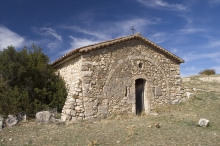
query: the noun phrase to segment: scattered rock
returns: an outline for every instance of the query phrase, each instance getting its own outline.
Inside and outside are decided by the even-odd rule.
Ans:
[[[62,113],[61,120],[64,121],[69,121],[73,118],[71,116],[67,115]]]
[[[209,120],[202,118],[201,118],[198,123],[201,127],[207,127],[209,124]]]
[[[98,144],[97,141],[98,140],[90,140],[90,144],[89,142],[88,146],[94,146]]]
[[[150,115],[157,116],[158,116],[158,113],[150,113]]]
[[[57,115],[58,111],[57,113],[57,108],[52,108],[54,109],[50,110],[50,112],[52,115],[53,116]]]
[[[156,124],[155,125],[156,128],[160,128],[160,124],[158,123]]]
[[[152,128],[152,125],[148,125],[148,128]]]
[[[180,102],[186,102],[186,98],[182,98]]]
[[[3,120],[4,120],[2,116],[0,116],[0,132],[2,130],[3,126]]]
[[[39,122],[44,122],[45,123],[50,122],[54,122],[55,120],[56,119],[52,116],[51,112],[47,111],[43,111],[36,113],[36,114],[35,118],[36,116],[36,121]]]
[[[27,119],[27,117],[25,112],[21,112],[17,114],[17,118],[19,122],[25,122]]]
[[[187,98],[191,98],[189,97],[194,93],[187,92],[186,91]]]
[[[6,120],[6,125],[10,127],[16,125],[18,122],[18,120],[16,116],[12,115],[8,115],[8,118]]]
[[[9,137],[9,141],[12,141],[14,139],[10,138]]]
[[[174,104],[178,104],[179,103],[179,99],[175,99],[177,100],[174,100],[170,103]]]

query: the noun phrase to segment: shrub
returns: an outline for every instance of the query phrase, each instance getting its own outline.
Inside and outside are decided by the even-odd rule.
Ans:
[[[64,81],[60,77],[55,74],[55,71],[49,63],[49,58],[41,52],[41,48],[37,48],[34,44],[31,49],[24,48],[19,52],[17,51],[11,46],[6,49],[0,52],[0,113],[4,115],[15,114],[24,110],[29,116],[33,117],[36,112],[50,108],[57,108],[58,111],[61,111],[64,104],[65,100],[67,94]]]
[[[200,75],[215,75],[216,73],[214,69],[206,69],[204,70],[199,72]]]

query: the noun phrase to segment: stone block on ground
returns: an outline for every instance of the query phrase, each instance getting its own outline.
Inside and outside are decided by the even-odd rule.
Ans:
[[[209,124],[209,120],[202,118],[201,118],[198,123],[201,127],[207,127]]]
[[[17,114],[17,118],[19,122],[25,122],[27,119],[27,117],[25,112],[21,112]]]
[[[47,122],[45,123],[49,122],[53,122],[54,120],[55,119],[51,117],[53,117],[51,113],[48,111],[43,111],[36,113],[36,114],[35,118],[36,116],[36,121],[39,122]]]
[[[6,125],[10,127],[16,125],[18,122],[18,120],[16,116],[12,115],[8,115],[8,118],[6,120]]]
[[[179,102],[179,100],[177,99],[175,100],[174,100],[170,103],[174,104],[178,104]]]
[[[72,117],[69,115],[65,115],[67,114],[62,113],[61,120],[64,121],[70,121]]]
[[[1,115],[0,118],[0,132],[2,130],[3,126],[3,121],[4,119]]]
[[[186,93],[187,98],[191,98],[189,97],[194,93],[186,92]]]

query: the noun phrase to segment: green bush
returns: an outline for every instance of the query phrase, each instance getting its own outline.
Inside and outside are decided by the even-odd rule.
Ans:
[[[41,48],[37,48],[34,44],[31,49],[25,48],[18,52],[11,46],[6,49],[0,52],[0,114],[6,115],[11,114],[15,114],[19,112],[24,111],[30,116],[34,116],[36,112],[47,109],[52,108],[56,108],[60,112],[64,104],[65,100],[67,94],[64,81],[60,77],[55,74],[55,71],[49,63],[49,58],[41,52]]]
[[[214,69],[206,69],[204,70],[199,72],[200,75],[215,75],[216,73]]]

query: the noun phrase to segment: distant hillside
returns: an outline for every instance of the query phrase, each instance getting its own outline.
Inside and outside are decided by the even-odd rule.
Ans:
[[[220,82],[220,74],[216,75],[212,75],[206,76],[208,75],[204,76],[206,75],[196,75],[188,77],[184,77],[182,78],[183,82],[186,82],[192,80],[198,80],[210,82]]]

